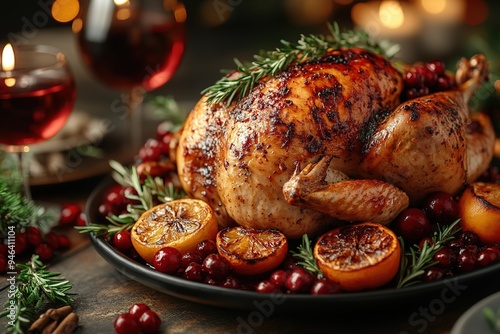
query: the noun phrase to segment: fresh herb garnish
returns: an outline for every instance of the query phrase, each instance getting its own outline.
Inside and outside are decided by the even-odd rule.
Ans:
[[[302,238],[302,242],[297,248],[296,252],[292,251],[292,255],[299,260],[297,264],[301,266],[309,272],[318,278],[323,278],[324,276],[317,264],[312,249],[312,243],[305,233]]]
[[[67,280],[60,277],[60,273],[48,271],[45,265],[40,261],[37,255],[33,255],[30,261],[25,264],[17,264],[17,267],[21,269],[18,276],[15,279],[15,289],[9,289],[8,294],[8,298],[4,305],[6,309],[0,313],[0,318],[7,317],[6,331],[13,334],[24,333],[27,326],[30,322],[34,321],[37,316],[47,305],[54,304],[69,304],[74,301],[69,291],[72,287],[71,283]],[[15,313],[10,313],[12,309]]]
[[[403,254],[401,257],[401,263],[398,278],[397,288],[400,288],[410,286],[419,283],[422,275],[426,269],[432,266],[436,263],[433,259],[434,255],[441,249],[442,249],[445,243],[454,238],[454,236],[460,229],[456,227],[460,220],[458,220],[443,228],[439,224],[437,231],[432,235],[430,243],[426,240],[420,249],[419,245],[414,245],[406,252],[402,238],[399,238],[403,250]]]
[[[202,91],[208,98],[209,102],[218,103],[225,102],[228,106],[232,101],[240,99],[250,92],[258,81],[262,78],[268,76],[274,76],[284,70],[292,64],[298,64],[319,59],[328,51],[341,48],[362,47],[369,51],[380,54],[388,58],[394,56],[400,49],[396,46],[389,46],[388,43],[376,43],[365,31],[358,29],[341,31],[337,23],[328,24],[329,35],[318,34],[316,35],[301,35],[297,43],[292,43],[284,40],[280,41],[283,46],[272,51],[261,51],[259,55],[254,55],[254,60],[246,65],[235,59],[239,75],[235,77],[226,76],[220,79],[213,85]]]
[[[87,233],[91,232],[99,236],[105,234],[110,237],[119,232],[125,230],[130,230],[134,224],[144,212],[152,208],[157,204],[168,202],[183,197],[184,193],[175,187],[172,182],[165,183],[163,179],[159,177],[153,178],[149,176],[142,182],[135,166],[128,168],[115,161],[110,161],[110,166],[114,169],[112,176],[117,183],[123,186],[132,186],[138,194],[127,194],[127,198],[134,201],[135,204],[127,204],[127,213],[121,214],[117,216],[113,215],[106,217],[110,224],[103,224],[91,223],[86,226],[75,226],[82,233]]]

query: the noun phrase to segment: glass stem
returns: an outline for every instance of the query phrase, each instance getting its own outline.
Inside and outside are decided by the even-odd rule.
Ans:
[[[27,200],[31,202],[32,198],[29,179],[29,172],[26,167],[25,165],[24,152],[22,151],[13,152],[17,160],[18,168],[22,182],[22,193]]]
[[[142,103],[144,99],[144,93],[138,89],[134,89],[130,92],[129,109],[130,114],[129,125],[129,132],[131,139],[131,148],[134,155],[138,152],[142,144]]]

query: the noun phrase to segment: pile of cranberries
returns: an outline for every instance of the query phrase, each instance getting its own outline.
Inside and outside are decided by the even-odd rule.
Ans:
[[[57,232],[53,229],[45,234],[36,226],[29,226],[21,231],[16,231],[15,239],[14,243],[8,244],[7,239],[4,243],[0,243],[0,273],[5,273],[8,268],[8,258],[14,256],[30,257],[32,254],[36,254],[42,262],[48,262],[53,259],[54,255],[58,252],[63,252],[71,247],[71,239],[65,234]],[[62,204],[58,227],[69,227],[77,225],[85,225],[85,217],[79,205],[72,203]]]
[[[437,280],[491,265],[500,261],[500,249],[497,245],[481,243],[477,234],[471,231],[458,231],[453,239],[447,242],[434,256],[432,260],[435,264],[427,269],[421,279],[425,282]],[[402,237],[408,247],[415,244],[422,248],[425,242],[432,244],[431,236],[436,230],[436,225],[445,226],[450,224],[459,218],[458,202],[449,194],[444,192],[435,192],[425,197],[418,208],[409,208],[400,213],[390,226],[398,236]]]
[[[137,303],[132,305],[129,309],[128,312],[120,314],[114,321],[114,328],[116,333],[121,334],[137,334],[141,333],[148,334],[157,333],[161,324],[161,320],[159,316],[145,304],[141,303]]]
[[[454,77],[446,73],[445,64],[440,61],[432,61],[426,63],[414,65],[406,70],[404,74],[404,89],[402,95],[402,100],[404,101],[427,95],[431,93],[450,90],[456,87],[456,83]]]

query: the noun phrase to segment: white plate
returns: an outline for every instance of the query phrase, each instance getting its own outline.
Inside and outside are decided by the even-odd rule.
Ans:
[[[472,333],[477,334],[493,334],[495,333],[491,328],[488,321],[483,312],[485,307],[490,307],[495,313],[500,307],[500,292],[498,292],[483,299],[475,304],[470,308],[457,320],[452,329],[450,334],[468,334]]]

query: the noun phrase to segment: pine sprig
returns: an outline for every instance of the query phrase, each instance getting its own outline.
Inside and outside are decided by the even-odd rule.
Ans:
[[[110,224],[103,224],[91,223],[86,226],[75,226],[82,233],[93,233],[98,236],[103,235],[110,237],[119,232],[125,230],[130,230],[134,224],[144,212],[152,208],[159,203],[165,203],[183,197],[184,193],[176,188],[172,182],[165,183],[163,179],[159,177],[154,178],[149,176],[142,182],[135,166],[128,168],[115,161],[110,161],[110,165],[114,170],[112,174],[114,180],[120,185],[133,187],[137,194],[127,194],[127,198],[134,201],[135,204],[127,204],[127,213],[121,214],[117,216],[113,215],[106,217]]]
[[[53,223],[56,218],[52,212],[46,210],[24,197],[18,188],[4,176],[0,176],[0,236],[6,236],[8,231],[8,226],[16,226],[16,230],[19,231],[28,226],[37,226],[44,229],[52,223]]]
[[[304,234],[302,238],[301,244],[297,248],[297,252],[292,251],[292,255],[299,260],[297,264],[301,266],[309,272],[315,276],[319,278],[323,278],[324,276],[317,264],[312,250],[312,243],[307,235],[308,234]]]
[[[34,321],[36,317],[47,305],[54,304],[69,304],[73,301],[72,294],[67,292],[73,287],[69,281],[60,277],[60,273],[48,271],[45,265],[40,261],[37,255],[33,255],[30,261],[25,264],[18,264],[17,267],[21,269],[19,274],[16,278],[16,289],[11,293],[9,292],[8,300],[5,303],[5,310],[0,313],[0,318],[7,317],[6,332],[14,334],[24,333],[27,326],[30,322]],[[15,314],[11,316],[10,309],[14,305]]]
[[[460,229],[455,227],[459,224],[459,219],[451,224],[443,228],[438,225],[438,230],[433,235],[430,243],[425,241],[421,249],[418,245],[414,245],[406,252],[403,240],[400,237],[400,242],[402,246],[403,252],[398,278],[397,288],[400,288],[410,286],[419,283],[422,275],[426,269],[434,265],[433,256],[441,249],[442,249],[445,243],[454,238],[454,236]]]
[[[261,51],[259,55],[254,55],[254,61],[246,65],[235,59],[238,74],[234,76],[226,76],[220,79],[213,85],[202,91],[207,97],[209,102],[218,103],[225,102],[227,106],[233,101],[241,99],[250,92],[258,81],[264,77],[269,76],[274,76],[284,70],[292,64],[299,64],[320,59],[327,51],[341,48],[362,47],[372,52],[380,54],[386,57],[393,57],[400,49],[396,46],[391,46],[386,43],[378,43],[372,40],[370,36],[364,31],[358,29],[352,30],[341,31],[337,23],[328,24],[329,35],[318,34],[316,35],[301,35],[299,40],[295,44],[284,40],[281,41],[282,47],[271,51]]]

